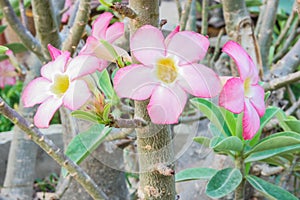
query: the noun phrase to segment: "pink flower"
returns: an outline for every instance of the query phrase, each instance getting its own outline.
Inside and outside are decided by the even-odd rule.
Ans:
[[[41,77],[35,79],[28,84],[23,93],[22,98],[25,107],[31,107],[37,104],[41,104],[38,109],[34,117],[34,122],[37,127],[41,128],[45,128],[49,127],[49,123],[58,108],[63,105],[71,110],[75,110],[82,106],[87,101],[91,94],[85,81],[81,80],[80,78],[95,71],[99,65],[98,59],[95,57],[84,55],[78,56],[72,59],[69,52],[62,52],[49,45],[48,48],[53,60],[41,68]]]
[[[6,84],[7,85],[14,85],[16,82],[17,72],[16,74],[15,68],[12,64],[9,59],[7,59],[0,62],[0,88],[4,88]],[[5,54],[10,55],[12,54],[12,52],[11,50],[7,50]]]
[[[130,41],[132,54],[141,64],[134,64],[118,70],[115,76],[114,81],[115,90],[120,97],[130,98],[136,100],[147,100],[150,96],[150,101],[147,107],[149,115],[153,123],[162,124],[168,124],[177,123],[178,119],[184,108],[188,97],[187,93],[191,94],[198,97],[212,97],[217,95],[221,89],[221,84],[217,75],[210,69],[198,63],[205,55],[209,45],[209,42],[207,38],[195,32],[185,31],[179,32],[178,26],[165,40],[161,31],[153,26],[145,25],[136,31]]]
[[[105,12],[98,17],[93,24],[92,28],[92,32],[91,36],[88,37],[86,44],[83,48],[80,53],[80,55],[91,55],[95,56],[99,58],[101,62],[101,66],[97,69],[100,71],[107,67],[108,65],[108,61],[113,62],[115,62],[115,58],[112,55],[104,46],[100,41],[103,40],[111,44],[119,56],[126,57],[124,58],[129,59],[129,57],[128,53],[124,50],[112,44],[114,41],[121,37],[124,33],[124,24],[119,22],[116,22],[110,26],[109,27],[110,22],[113,17],[112,13],[106,12]]]
[[[259,129],[260,125],[260,118],[265,114],[264,92],[263,88],[258,84],[259,78],[258,71],[251,58],[247,53],[237,42],[230,41],[225,44],[223,48],[223,52],[227,53],[235,62],[238,68],[239,73],[240,77],[231,78],[226,82],[222,91],[220,95],[219,101],[219,105],[234,113],[240,113],[244,111],[243,120],[243,138],[246,140],[252,139]]]

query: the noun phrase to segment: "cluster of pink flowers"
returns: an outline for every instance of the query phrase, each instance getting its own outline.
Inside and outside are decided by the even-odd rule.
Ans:
[[[115,90],[119,97],[140,100],[150,99],[147,109],[152,122],[159,124],[172,124],[177,123],[187,101],[189,94],[196,97],[207,98],[215,97],[220,94],[220,105],[234,113],[244,112],[243,118],[244,138],[250,140],[259,129],[259,118],[265,113],[264,96],[264,91],[258,84],[258,72],[250,57],[240,45],[232,41],[225,44],[223,51],[233,58],[237,65],[241,77],[234,77],[228,80],[223,87],[217,74],[209,68],[198,63],[206,55],[209,45],[208,38],[197,33],[189,31],[179,31],[179,26],[165,38],[159,29],[149,25],[145,25],[136,31],[130,40],[131,56],[137,60],[140,64],[132,64],[118,70],[113,80]],[[53,60],[41,68],[41,77],[32,81],[26,88],[22,97],[25,106],[30,107],[41,103],[34,118],[36,126],[42,128],[48,127],[51,119],[59,107],[63,105],[72,110],[78,109],[88,100],[90,93],[88,86],[82,78],[87,75],[93,73],[97,70],[101,71],[107,67],[109,62],[113,62],[116,60],[101,41],[108,42],[118,55],[124,58],[130,58],[127,52],[112,43],[124,34],[124,24],[118,22],[108,26],[113,16],[109,13],[104,13],[93,23],[92,34],[88,38],[86,44],[76,58],[70,58],[70,52],[62,52],[49,45],[49,51]]]
[[[12,64],[10,59],[6,59],[2,61],[0,61],[0,88],[4,88],[7,85],[12,85],[16,84],[16,78],[18,75],[16,71],[15,70],[15,66]],[[11,54],[13,54],[11,50],[7,50],[5,54],[9,56],[9,57],[14,56]]]

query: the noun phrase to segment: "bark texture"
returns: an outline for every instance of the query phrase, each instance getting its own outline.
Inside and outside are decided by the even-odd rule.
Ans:
[[[167,176],[163,175],[156,170],[157,166],[161,164],[172,168],[174,157],[171,134],[168,125],[157,125],[152,123],[146,109],[148,101],[135,101],[135,117],[149,122],[149,125],[143,128],[136,129],[137,135],[137,145],[139,157],[140,183],[138,193],[140,199],[152,199],[150,200],[158,199],[171,200],[175,199],[175,185],[174,176]],[[149,24],[157,27],[159,23],[159,0],[129,0],[129,6],[137,13],[137,17],[130,22],[130,34],[132,35],[137,29],[146,24]]]

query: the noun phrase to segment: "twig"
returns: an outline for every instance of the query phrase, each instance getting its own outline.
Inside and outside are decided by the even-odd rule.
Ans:
[[[177,8],[178,14],[178,18],[180,22],[181,19],[182,11],[182,7],[180,1],[181,0],[175,0]]]
[[[264,17],[265,11],[266,1],[268,0],[264,0],[262,5],[260,7],[259,11],[259,15],[255,28],[255,34],[257,38],[258,36],[258,32],[259,34],[260,30]]]
[[[39,131],[33,124],[29,124],[23,117],[5,103],[0,96],[0,113],[2,114],[27,134],[29,138],[37,144],[50,156],[61,166],[65,168],[69,172],[72,177],[78,181],[91,196],[95,199],[109,199],[105,194],[85,172],[76,164],[63,153],[61,149],[58,148],[55,144]]]
[[[7,21],[14,31],[19,37],[25,46],[35,54],[36,54],[41,61],[45,61],[47,59],[45,59],[41,50],[41,45],[38,41],[22,24],[15,13],[9,1],[10,0],[0,0],[0,7],[2,10],[3,14]]]
[[[23,24],[25,28],[29,30],[28,25],[28,20],[26,14],[24,5],[24,1],[23,0],[19,0],[19,7],[21,16],[22,24]]]
[[[296,16],[295,13],[296,13],[297,1],[298,0],[295,0],[293,7],[293,10],[288,18],[288,19],[285,25],[283,30],[280,33],[280,34],[277,39],[275,43],[275,48],[277,48],[279,46],[286,35],[291,26],[291,25],[293,22]]]
[[[202,3],[202,18],[201,33],[203,35],[207,35],[208,23],[208,7],[209,1],[207,0],[203,0]]]
[[[120,14],[131,19],[135,19],[137,16],[137,14],[130,8],[126,5],[124,5],[118,2],[114,3],[113,4],[110,8],[116,11]]]
[[[180,23],[180,28],[181,30],[185,30],[186,28],[187,23],[189,14],[190,12],[192,1],[193,0],[187,0],[185,4],[184,10],[182,11]]]
[[[47,44],[51,44],[56,47],[60,47],[60,43],[61,43],[59,35],[58,27],[54,10],[52,3],[52,0],[32,0],[31,2],[33,11],[34,23],[37,34],[38,37],[41,43],[42,49],[44,56],[48,60],[50,60],[50,55],[48,51]]]
[[[300,71],[294,73],[286,75],[286,76],[278,78],[276,78],[264,84],[263,87],[265,91],[275,90],[289,84],[300,80]]]
[[[283,46],[275,55],[273,59],[273,63],[275,63],[283,57],[288,51],[292,44],[292,43],[297,35],[297,29],[299,24],[299,20],[297,18],[297,21],[292,28],[291,33],[290,33],[285,41],[285,42]]]
[[[265,73],[268,72],[269,68],[267,67],[269,62],[268,57],[269,59],[269,52],[272,40],[273,27],[274,27],[278,5],[279,0],[274,0],[270,1],[267,1],[266,7],[265,8],[265,12],[263,20],[258,37],[258,41],[260,49],[262,61],[263,69]]]
[[[287,189],[288,183],[289,180],[290,182],[290,179],[293,173],[293,171],[296,165],[299,160],[299,157],[297,156],[295,156],[290,166],[286,168],[285,174],[284,172],[280,180],[280,184],[279,184],[282,188]]]
[[[285,112],[287,116],[290,115],[296,111],[300,106],[300,97],[296,102],[292,103],[292,106],[288,108]]]
[[[76,15],[75,20],[75,21],[69,32],[68,36],[64,42],[63,41],[62,49],[65,50],[70,51],[68,52],[74,53],[75,50],[78,44],[85,29],[85,27],[88,21],[90,12],[90,4],[91,0],[81,0],[79,4],[79,8]]]
[[[111,132],[105,139],[105,141],[112,141],[117,140],[124,139],[135,130],[132,128],[124,128],[122,129],[118,132],[117,133],[113,133]]]
[[[217,38],[216,46],[215,46],[213,55],[210,61],[210,65],[214,64],[214,61],[215,63],[217,57],[220,52],[220,45],[222,36],[224,33],[224,28],[222,28],[219,32]]]
[[[297,43],[293,46],[289,52],[272,67],[271,74],[276,77],[281,77],[293,72],[296,70],[300,63],[300,39],[298,39]]]

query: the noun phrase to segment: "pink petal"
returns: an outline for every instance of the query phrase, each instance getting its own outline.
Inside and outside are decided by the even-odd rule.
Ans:
[[[264,100],[264,89],[259,85],[254,85],[256,86],[251,86],[251,90],[253,94],[250,100],[251,103],[258,113],[261,118],[264,115],[266,108]]]
[[[34,117],[34,124],[39,128],[48,128],[49,126],[50,121],[55,113],[62,104],[62,100],[61,98],[57,99],[59,98],[50,97],[40,105]]]
[[[170,55],[174,55],[180,59],[179,65],[181,65],[193,63],[198,61],[202,59],[206,54],[207,50],[209,46],[209,40],[204,36],[194,32],[188,31],[183,31],[175,34],[171,39],[167,47],[167,54]]]
[[[157,87],[158,83],[153,73],[153,70],[142,65],[132,65],[128,66],[118,70],[114,78],[114,86],[115,90],[119,97],[124,98],[124,97],[129,98],[136,100],[144,100],[149,98],[152,93],[154,88]]]
[[[161,85],[156,88],[155,89],[152,95],[149,103],[147,107],[148,112],[152,122],[158,124],[171,124],[178,123],[178,119],[184,108],[187,100],[187,96],[185,92],[179,87],[175,85],[171,87],[169,87],[165,85]]]
[[[243,81],[239,78],[232,78],[227,81],[222,90],[219,97],[219,105],[230,111],[234,113],[241,113],[244,109],[244,103],[245,99],[244,94],[244,86]]]
[[[79,108],[83,105],[84,105],[91,95],[91,93],[85,81],[81,80],[77,80],[72,82],[71,81],[70,85],[63,98],[63,102],[64,106],[72,110],[75,110]]]
[[[15,85],[16,81],[16,78],[12,77],[9,77],[5,78],[5,84],[8,85]]]
[[[100,66],[101,63],[100,63],[98,58],[93,56],[87,55],[80,55],[72,59],[67,68],[66,73],[70,77],[71,81],[80,77],[82,77],[86,75],[94,73]]]
[[[48,50],[53,61],[54,60],[58,57],[58,56],[62,54],[62,51],[54,47],[50,44],[48,44]]]
[[[88,36],[87,42],[83,49],[81,50],[80,55],[90,55],[95,56],[100,59],[101,59],[102,67],[98,70],[100,71],[105,68],[104,63],[108,63],[105,61],[115,62],[115,59],[107,49],[95,38],[91,36],[89,38]],[[114,45],[111,46],[114,48],[118,55],[124,58],[124,60],[130,60],[130,57],[127,52],[123,49]]]
[[[257,83],[258,79],[258,70],[254,64],[251,57],[248,54],[239,44],[233,41],[228,41],[223,47],[222,51],[226,53],[234,60],[236,64],[241,78],[244,80],[249,77],[251,78],[252,82],[253,83]]]
[[[109,27],[108,28],[106,32],[106,40],[111,43],[112,43],[117,39],[121,37],[124,33],[124,23],[118,22],[116,22]]]
[[[61,74],[65,72],[65,68],[70,57],[66,54],[61,54],[63,55],[57,56],[55,60],[48,63],[41,68],[41,75],[45,78],[49,80],[49,81],[54,80],[55,75],[59,73]]]
[[[33,80],[28,84],[24,90],[21,98],[24,105],[24,107],[31,107],[37,104],[44,102],[51,94],[49,91],[51,82],[48,80],[42,77],[40,77]]]
[[[193,95],[198,97],[209,98],[218,95],[222,88],[222,86],[219,78],[215,72],[209,68],[203,65],[199,64],[194,64],[192,65],[184,65],[186,66],[179,67],[179,71],[180,77],[178,83],[184,90]]]
[[[164,38],[162,32],[157,28],[149,25],[145,25],[136,31],[134,35],[132,36],[130,44],[130,48],[135,58],[140,62],[145,65],[151,65],[155,64],[158,58],[165,56],[165,49]]]
[[[113,16],[110,12],[106,12],[102,14],[94,21],[94,22],[92,26],[92,36],[93,36],[98,39],[106,39],[106,32],[108,25],[109,27],[110,22],[113,17]]]
[[[255,109],[247,99],[245,101],[245,108],[243,118],[243,123],[242,121],[243,127],[243,138],[246,140],[252,139],[259,129],[260,125],[260,119],[258,114]]]
[[[173,37],[174,35],[180,31],[180,26],[177,26],[165,39],[165,43],[167,47],[170,41]]]

